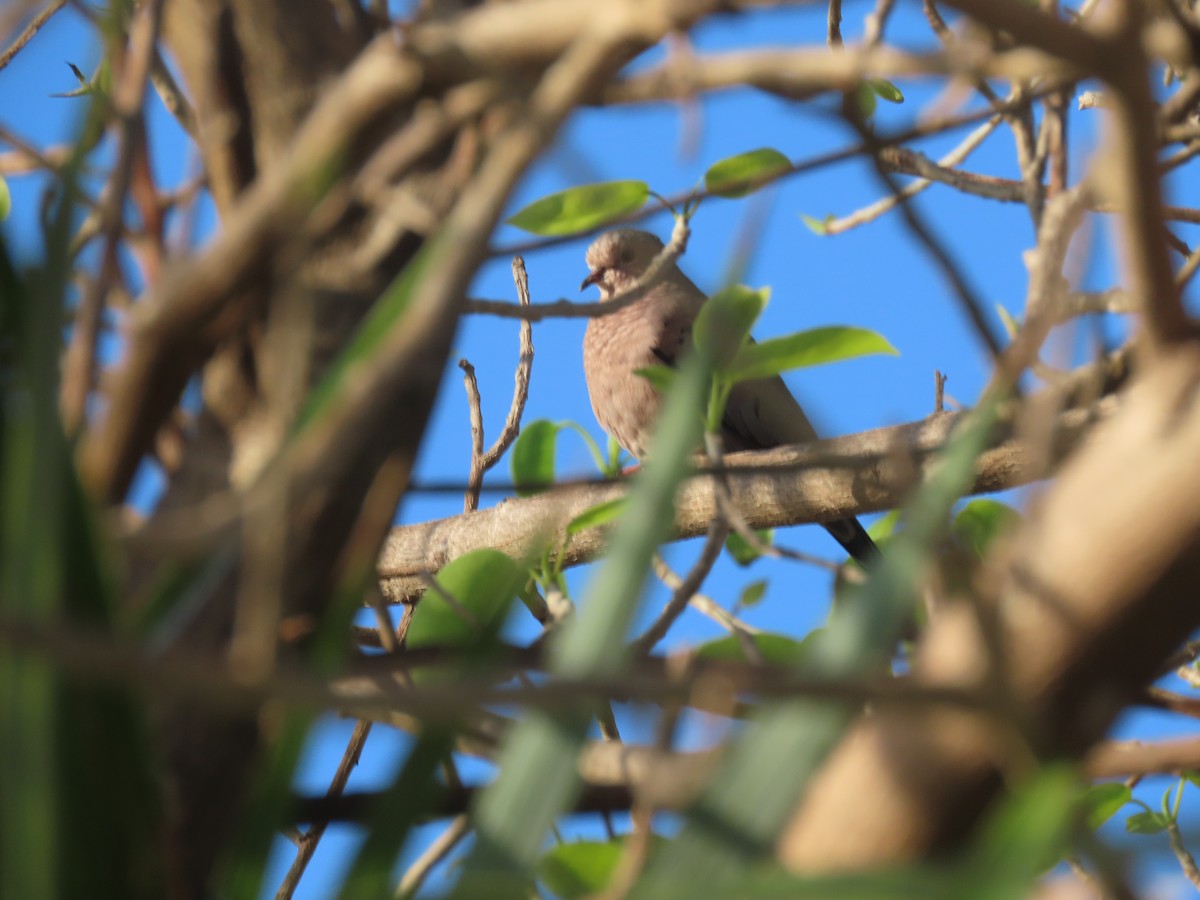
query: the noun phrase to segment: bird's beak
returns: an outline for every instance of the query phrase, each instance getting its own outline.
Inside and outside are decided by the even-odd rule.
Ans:
[[[602,278],[604,270],[602,269],[597,269],[590,272],[588,276],[582,281],[580,288],[581,292],[591,285],[598,283]]]

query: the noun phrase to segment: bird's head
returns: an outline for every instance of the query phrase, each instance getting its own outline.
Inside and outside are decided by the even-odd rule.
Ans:
[[[653,260],[663,249],[663,242],[656,236],[648,232],[630,229],[622,229],[603,233],[593,242],[586,252],[586,262],[590,272],[581,285],[581,290],[595,283],[601,291],[601,300],[607,300],[629,288],[647,269]]]

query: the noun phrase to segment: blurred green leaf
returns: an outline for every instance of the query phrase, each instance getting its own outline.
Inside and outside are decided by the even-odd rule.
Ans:
[[[904,97],[901,91],[892,83],[884,79],[871,79],[867,82],[877,96],[891,103],[899,104],[904,102]]]
[[[11,209],[11,195],[6,180],[0,175],[0,221],[3,221],[8,216]]]
[[[763,661],[769,664],[783,666],[791,666],[800,663],[812,648],[811,635],[800,641],[789,636],[775,633],[757,633],[747,636],[730,635],[701,644],[694,651],[698,658],[722,662],[753,662],[747,656],[742,641],[747,640],[751,641],[761,655]]]
[[[599,503],[579,514],[567,524],[566,532],[568,537],[588,529],[608,524],[617,518],[623,511],[629,498],[621,497]]]
[[[745,345],[729,367],[727,374],[737,380],[765,378],[798,368],[818,365],[875,354],[899,355],[885,338],[870,330],[846,326],[831,326],[808,330],[787,336]]]
[[[627,180],[598,183],[574,187],[542,198],[525,207],[506,220],[507,223],[535,234],[546,236],[560,236],[586,231],[617,219],[642,207],[649,196],[649,186],[643,181]]]
[[[982,559],[993,541],[1001,535],[1017,526],[1021,520],[1020,514],[1011,507],[998,501],[984,498],[970,501],[963,507],[955,518],[952,528],[952,532],[961,545],[972,551]]]
[[[1099,828],[1132,799],[1131,789],[1125,784],[1118,782],[1107,782],[1093,785],[1086,791],[1080,801],[1080,806],[1089,829],[1095,830]]]
[[[1188,782],[1197,787],[1200,787],[1200,773],[1193,770],[1186,770],[1181,773],[1181,776]]]
[[[545,489],[554,482],[557,438],[562,426],[552,421],[540,419],[523,426],[511,451],[510,460],[512,478],[519,496],[529,496]]]
[[[731,531],[725,542],[726,549],[732,558],[739,566],[746,567],[760,557],[760,553],[736,531]],[[759,529],[754,532],[764,544],[769,545],[773,542],[774,531],[770,529]]]
[[[608,886],[623,850],[623,841],[581,841],[557,844],[542,857],[537,866],[537,877],[553,894],[565,900],[575,900],[598,893]]]
[[[706,189],[711,193],[722,197],[737,198],[754,192],[765,182],[791,169],[791,162],[783,153],[770,148],[761,148],[723,159],[711,166],[704,175]]]
[[[1034,877],[1059,859],[1067,845],[1078,807],[1079,780],[1074,768],[1068,765],[1050,765],[1042,768],[1032,779],[1002,801],[986,822],[974,851],[977,864],[1003,878],[1012,880],[1017,889],[1031,884]]]
[[[613,534],[611,548],[577,614],[564,627],[560,638],[552,644],[548,669],[554,674],[573,676],[601,676],[620,671],[624,663],[624,642],[640,600],[653,552],[672,526],[676,488],[690,467],[688,458],[701,439],[701,422],[696,413],[710,391],[710,364],[702,351],[684,358],[652,440],[650,455],[631,485],[629,504]],[[585,708],[555,714],[533,709],[513,727],[499,755],[497,776],[480,794],[474,812],[477,837],[452,897],[528,898],[528,888],[522,886],[541,858],[544,839],[556,817],[571,805],[580,788],[576,757],[586,738],[591,718]]]
[[[767,303],[770,295],[770,288],[752,289],[742,285],[733,285],[714,294],[703,306],[695,321],[693,328],[693,337],[696,346],[708,353],[718,371],[723,371],[739,354],[751,329]]]
[[[816,234],[823,237],[829,233],[827,227],[830,222],[835,221],[835,217],[831,214],[827,214],[823,219],[818,219],[806,214],[801,214],[800,218],[807,227]]]
[[[635,369],[634,374],[645,379],[661,394],[667,393],[670,389],[676,373],[674,369],[666,365],[655,365],[647,367]]]
[[[760,602],[765,595],[768,585],[767,580],[757,580],[746,585],[739,596],[738,605],[742,607],[752,607]]]
[[[858,113],[864,121],[873,118],[877,105],[877,95],[870,82],[865,81],[859,83],[855,91],[855,103]]]
[[[407,634],[406,645],[411,648],[432,646],[447,647],[475,645],[492,633],[501,625],[511,603],[524,583],[525,575],[511,558],[496,549],[484,548],[465,554],[452,561],[440,570],[435,581],[418,604]]]
[[[1148,835],[1158,834],[1166,830],[1170,823],[1167,817],[1159,812],[1147,811],[1130,815],[1125,822],[1125,828],[1128,833]]]

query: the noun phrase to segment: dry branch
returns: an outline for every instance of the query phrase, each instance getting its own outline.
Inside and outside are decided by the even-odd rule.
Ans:
[[[963,414],[943,414],[922,421],[801,446],[728,454],[729,465],[754,465],[756,472],[728,475],[732,492],[750,527],[761,528],[832,520],[898,507],[926,468],[931,465]],[[546,543],[561,546],[566,524],[585,510],[623,495],[623,483],[566,487],[526,499],[509,500],[484,511],[393,529],[378,559],[383,594],[392,602],[410,601],[425,591],[420,573],[438,569],[454,558],[483,547],[494,547],[520,560]],[[974,492],[991,492],[1016,486],[1046,476],[1046,469],[1030,465],[1031,451],[1018,440],[1005,435],[978,462]],[[717,513],[711,480],[699,475],[684,484],[677,497],[675,539],[702,535]],[[1097,419],[1110,414],[1116,402],[1107,400],[1091,410],[1070,410],[1059,417],[1051,460],[1056,463],[1069,453]],[[607,541],[603,530],[591,529],[575,535],[566,547],[551,555],[565,566],[577,565],[598,556]]]

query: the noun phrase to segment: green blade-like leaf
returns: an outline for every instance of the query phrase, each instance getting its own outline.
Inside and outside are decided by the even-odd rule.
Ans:
[[[710,390],[710,364],[702,351],[685,358],[665,405],[647,462],[635,478],[626,511],[613,534],[612,547],[577,615],[567,622],[548,665],[553,674],[576,676],[612,674],[623,666],[625,640],[643,589],[652,554],[671,528],[675,490],[689,468],[689,456],[701,437],[701,422],[696,413]],[[478,838],[452,896],[465,899],[480,896],[527,898],[526,882],[540,857],[545,836],[557,816],[570,806],[580,786],[576,758],[585,740],[591,719],[586,709],[556,715],[534,709],[514,727],[499,757],[499,774],[480,795],[474,814]]]
[[[1011,339],[1015,337],[1019,329],[1019,323],[1002,304],[996,304],[996,311],[1009,338]]]
[[[706,189],[711,193],[722,197],[735,198],[747,195],[758,189],[764,183],[791,169],[791,162],[783,153],[770,148],[761,148],[724,159],[711,166],[704,175]]]
[[[775,376],[789,370],[876,354],[898,355],[898,351],[882,336],[870,330],[846,326],[830,326],[805,331],[744,346],[725,373],[737,381]]]
[[[512,478],[519,496],[528,496],[545,489],[554,481],[557,437],[561,428],[558,423],[542,419],[523,426],[511,452],[510,461]]]
[[[757,580],[746,585],[741,592],[738,599],[738,605],[742,607],[751,607],[758,604],[762,600],[766,593],[768,582],[764,580]]]
[[[574,187],[542,198],[525,207],[506,220],[508,224],[541,236],[559,236],[583,232],[615,220],[642,207],[649,196],[649,186],[643,181],[628,180],[598,183]]]
[[[0,175],[0,221],[2,221],[8,216],[11,209],[11,195],[7,183],[4,178]]]

